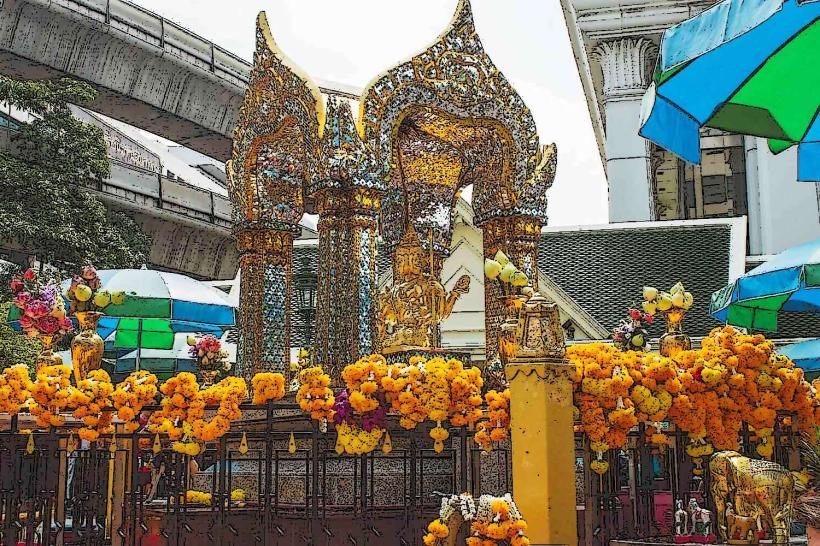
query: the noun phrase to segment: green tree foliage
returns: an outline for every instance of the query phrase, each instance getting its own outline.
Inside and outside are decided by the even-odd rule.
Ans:
[[[0,370],[19,364],[26,364],[29,368],[33,370],[36,359],[41,349],[40,342],[16,331],[3,321],[0,321]],[[6,318],[12,303],[0,303],[0,317]]]
[[[88,84],[66,79],[55,81],[19,81],[0,76],[0,100],[34,115],[34,120],[22,126],[9,149],[0,150],[0,245],[25,252],[41,261],[71,267],[90,262],[100,268],[138,267],[147,262],[151,240],[130,217],[121,212],[109,211],[99,199],[83,188],[84,183],[103,181],[110,173],[106,144],[101,129],[72,117],[68,104],[86,104],[97,94]]]

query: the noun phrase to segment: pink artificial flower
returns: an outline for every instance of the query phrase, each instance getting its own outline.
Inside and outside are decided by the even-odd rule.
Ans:
[[[21,291],[23,292],[18,292],[15,296],[14,301],[14,305],[22,310],[24,310],[27,304],[31,301],[32,297],[30,293],[25,291]]]
[[[57,333],[60,329],[60,320],[52,316],[48,315],[40,317],[37,321],[37,328],[45,334],[50,335]]]
[[[74,328],[72,321],[69,318],[65,317],[60,320],[60,329],[62,333],[66,334],[71,332]]]
[[[21,328],[25,330],[33,327],[34,325],[34,321],[32,318],[25,315],[22,315],[19,319],[19,323]]]
[[[33,280],[36,278],[36,274],[33,269],[29,268],[24,272],[23,277],[26,280]]]
[[[26,304],[25,311],[24,309],[25,314],[33,318],[34,319],[38,319],[47,315],[51,312],[51,308],[47,304],[41,300],[32,300]]]
[[[85,265],[81,270],[80,274],[83,279],[88,280],[94,279],[97,275],[97,271],[93,265]]]
[[[20,292],[24,289],[24,285],[22,281],[16,278],[15,278],[11,280],[10,285],[12,292],[16,293]]]
[[[654,316],[651,314],[646,314],[644,317],[644,321],[648,324],[652,324],[654,320]]]
[[[639,310],[635,309],[630,309],[629,311],[629,315],[632,320],[637,321],[641,320],[641,313]]]

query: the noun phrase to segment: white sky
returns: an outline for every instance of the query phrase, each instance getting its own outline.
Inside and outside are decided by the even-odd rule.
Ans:
[[[364,88],[373,77],[428,46],[447,25],[455,9],[456,0],[134,0],[139,4],[166,17],[241,57],[250,60],[253,54],[255,19],[260,10],[266,10],[273,35],[280,47],[313,78]],[[549,196],[550,225],[600,224],[607,222],[607,186],[560,6],[559,0],[472,0],[477,29],[487,52],[521,95],[534,114],[542,143],[556,142],[559,150],[558,172]]]

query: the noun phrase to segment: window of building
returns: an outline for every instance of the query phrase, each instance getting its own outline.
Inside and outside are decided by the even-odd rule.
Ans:
[[[656,216],[659,220],[674,220],[731,217],[741,216],[747,214],[747,201],[745,163],[745,156],[742,137],[711,129],[704,129],[701,133],[701,165],[695,165],[688,163],[669,152],[658,148],[654,153],[654,180]]]

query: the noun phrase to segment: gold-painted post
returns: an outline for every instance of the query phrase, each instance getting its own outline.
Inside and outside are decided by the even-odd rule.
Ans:
[[[573,546],[577,545],[572,380],[573,368],[565,359],[564,342],[556,305],[537,293],[523,305],[519,314],[515,355],[505,368],[510,387],[513,497],[528,525],[528,535],[533,545],[562,545]]]

